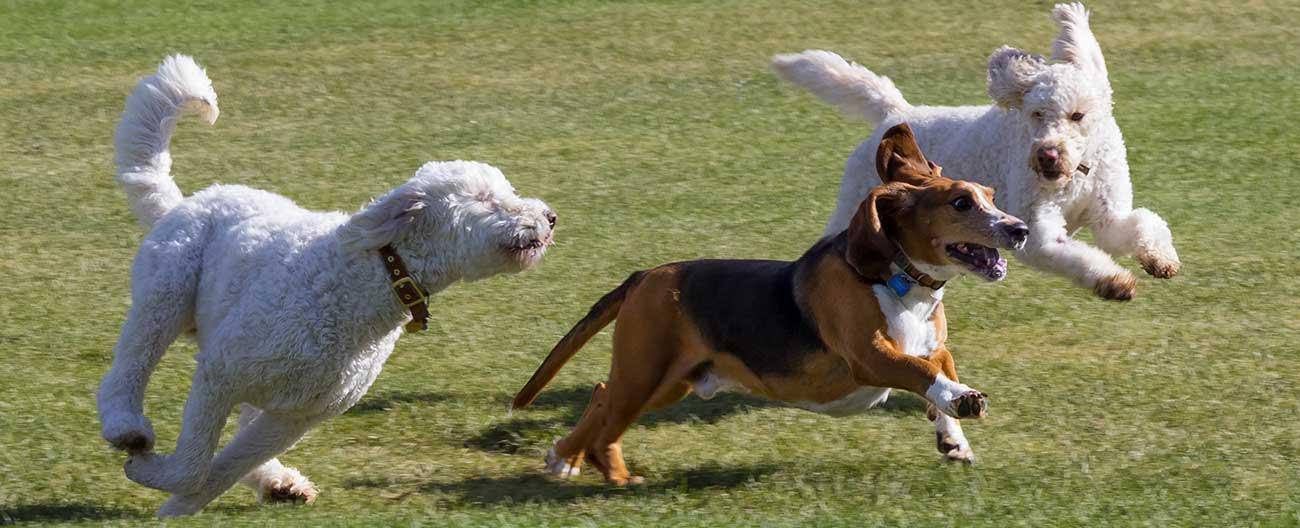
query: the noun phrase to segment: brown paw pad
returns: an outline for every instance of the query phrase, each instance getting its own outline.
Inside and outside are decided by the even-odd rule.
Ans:
[[[987,398],[984,394],[977,391],[969,391],[959,396],[951,402],[952,408],[956,410],[957,418],[984,418],[987,412]]]
[[[1135,296],[1136,290],[1136,278],[1128,273],[1123,273],[1109,276],[1102,279],[1097,283],[1094,289],[1095,293],[1100,297],[1107,300],[1129,301]]]

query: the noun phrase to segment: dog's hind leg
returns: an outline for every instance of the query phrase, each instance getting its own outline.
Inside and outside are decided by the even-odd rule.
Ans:
[[[191,493],[201,489],[208,475],[213,453],[219,441],[222,430],[233,406],[222,386],[212,383],[201,364],[194,376],[190,393],[185,406],[181,432],[174,452],[170,455],[160,455],[153,453],[136,454],[129,457],[124,468],[128,479],[144,486],[173,493]]]
[[[273,458],[254,469],[240,479],[240,483],[256,492],[260,502],[280,502],[313,503],[318,493],[313,483],[294,468],[284,466],[277,459]],[[242,404],[239,419],[240,430],[247,429],[263,412],[248,404]]]
[[[603,382],[597,384],[593,390],[588,404],[578,422],[570,433],[558,441],[546,454],[546,472],[564,478],[576,477],[580,472],[581,465],[586,454],[586,449],[592,438],[600,429],[604,422],[607,403],[607,385]]]
[[[187,515],[196,513],[251,472],[267,463],[299,441],[310,428],[320,421],[321,417],[304,418],[262,413],[241,429],[234,439],[215,457],[202,484],[194,492],[173,495],[158,511],[159,518]]]
[[[98,412],[102,426],[101,436],[114,447],[133,453],[146,453],[154,447],[154,432],[143,412],[144,392],[151,375],[168,346],[185,330],[193,327],[193,314],[202,248],[200,244],[183,244],[175,241],[195,240],[201,225],[179,230],[171,240],[160,240],[150,237],[138,252],[132,273],[132,304],[115,347],[112,367],[101,382],[97,397]]]
[[[678,359],[666,367],[655,365],[619,365],[619,355],[615,354],[610,378],[603,423],[587,444],[586,458],[603,473],[607,482],[616,485],[639,484],[645,480],[641,477],[631,475],[626,466],[622,453],[622,437],[627,428],[644,412],[669,405],[678,401],[689,393],[690,385],[684,382],[696,364],[684,359]],[[643,361],[646,355],[637,353],[638,359]]]

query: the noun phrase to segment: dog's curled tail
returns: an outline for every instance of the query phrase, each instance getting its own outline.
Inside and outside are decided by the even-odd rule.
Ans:
[[[140,224],[147,229],[183,199],[182,193],[170,175],[171,159],[169,152],[170,139],[180,112],[193,109],[210,124],[215,123],[219,113],[216,94],[204,70],[188,55],[172,55],[164,59],[155,74],[141,80],[127,100],[126,107],[115,133],[115,160],[118,182],[128,194],[128,201]]]
[[[526,407],[532,403],[540,392],[558,373],[561,368],[596,334],[606,326],[616,319],[618,312],[630,290],[640,282],[643,272],[636,272],[616,288],[605,295],[591,307],[588,314],[575,325],[555,346],[522,389],[518,393],[510,406],[511,410]]]
[[[818,50],[808,50],[801,53],[775,55],[772,61],[772,69],[786,81],[804,88],[850,117],[864,119],[874,125],[881,123],[891,115],[911,108],[893,82],[887,77],[877,75],[861,65],[849,62],[833,52]]]

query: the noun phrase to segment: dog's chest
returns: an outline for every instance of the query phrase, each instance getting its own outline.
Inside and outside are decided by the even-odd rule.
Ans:
[[[887,333],[902,353],[912,356],[927,357],[939,346],[936,326],[931,318],[936,307],[943,298],[943,290],[932,290],[919,286],[913,287],[903,298],[898,296],[885,285],[874,285],[873,290],[885,320]]]

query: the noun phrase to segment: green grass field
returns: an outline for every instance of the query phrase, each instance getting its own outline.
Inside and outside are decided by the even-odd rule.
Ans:
[[[1001,43],[1046,53],[1054,33],[1047,2],[1007,5],[770,1],[615,3],[579,2],[195,2],[47,2],[0,0],[0,439],[0,522],[134,525],[149,521],[165,495],[130,483],[121,472],[123,457],[100,441],[93,397],[128,305],[128,266],[141,235],[113,178],[111,133],[132,85],[170,51],[194,54],[214,80],[223,113],[215,128],[184,120],[173,141],[174,174],[187,194],[215,182],[245,184],[282,193],[311,208],[351,210],[407,178],[426,159],[477,159],[500,166],[522,194],[544,197],[560,214],[560,241],[537,271],[454,287],[436,298],[430,332],[404,337],[366,400],[312,433],[283,459],[314,479],[323,492],[316,505],[262,507],[241,487],[179,525],[675,525],[1294,526],[1300,523],[1300,283],[1296,282],[1300,126],[1300,3],[1102,2],[1091,5],[1115,90],[1116,114],[1128,142],[1136,200],[1169,220],[1185,269],[1171,282],[1142,277],[1136,301],[1113,304],[1014,262],[1006,282],[958,281],[946,296],[951,338],[963,380],[991,395],[990,417],[965,428],[980,461],[969,467],[940,464],[919,398],[904,394],[867,416],[835,419],[738,396],[694,399],[643,419],[625,437],[628,461],[650,483],[638,489],[611,489],[589,474],[568,483],[542,477],[540,454],[573,423],[609,364],[608,331],[564,370],[536,408],[506,416],[506,403],[557,339],[604,293],[633,271],[668,261],[708,257],[793,259],[814,242],[832,209],[844,159],[870,131],[775,78],[766,67],[771,54],[814,47],[836,50],[892,77],[914,103],[983,104],[986,57]],[[151,383],[147,404],[164,452],[173,446],[196,349],[185,342],[174,345]]]

